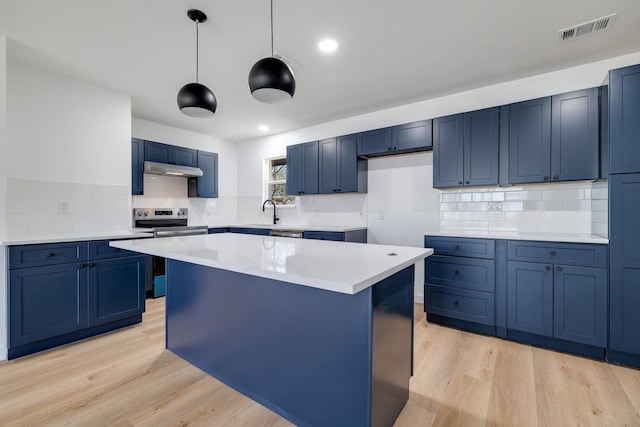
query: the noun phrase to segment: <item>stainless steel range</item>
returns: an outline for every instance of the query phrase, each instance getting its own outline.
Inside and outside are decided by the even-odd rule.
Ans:
[[[133,210],[133,227],[152,230],[155,238],[204,234],[208,233],[208,226],[189,226],[189,217],[187,208],[137,208]],[[145,287],[148,296],[158,297],[165,295],[165,258],[153,256],[151,260],[151,267],[152,275],[149,276]]]

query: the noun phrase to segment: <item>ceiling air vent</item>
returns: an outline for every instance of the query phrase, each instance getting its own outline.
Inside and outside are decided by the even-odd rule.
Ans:
[[[577,25],[564,29],[559,31],[560,40],[563,41],[574,39],[592,33],[601,31],[610,28],[618,14],[616,13]]]
[[[273,57],[278,59],[285,63],[293,71],[295,71],[301,68],[301,65],[299,64],[287,57],[277,51],[273,51]]]

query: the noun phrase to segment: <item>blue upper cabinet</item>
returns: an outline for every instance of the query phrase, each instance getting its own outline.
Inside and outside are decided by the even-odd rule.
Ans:
[[[424,120],[391,127],[362,132],[357,135],[357,156],[370,157],[413,152],[428,150],[432,148],[432,120]]]
[[[513,104],[509,106],[509,184],[599,179],[600,175],[600,88],[597,87]]]
[[[464,115],[464,185],[498,185],[499,157],[499,111],[497,107],[466,113]]]
[[[610,115],[610,174],[640,172],[640,64],[610,71],[609,77]]]
[[[482,185],[498,185],[499,159],[499,111],[496,107],[434,119],[433,124],[434,149],[433,186],[437,188]]]
[[[318,155],[318,141],[311,142],[287,146],[287,194],[293,195],[318,194],[318,166],[319,162]]]
[[[509,110],[509,183],[523,183],[550,182],[551,144],[551,97],[537,99],[511,104]]]
[[[188,196],[191,197],[214,198],[218,198],[218,154],[197,150],[197,167],[203,171],[203,176],[199,177],[193,177],[188,179]]]
[[[366,192],[366,160],[358,160],[356,148],[356,134],[325,139],[318,142],[319,158],[319,185],[318,192],[322,194],[326,194],[352,192]]]
[[[413,151],[427,150],[432,148],[432,120],[425,120],[396,126],[392,128],[392,150],[399,153]]]
[[[462,186],[464,178],[464,159],[463,154],[464,144],[464,136],[463,132],[464,120],[464,114],[459,114],[450,116],[433,119],[433,187],[437,188]]]
[[[594,179],[599,179],[599,141],[600,137],[599,124],[599,89],[598,87],[552,96],[551,157],[551,181],[564,181]]]
[[[131,159],[132,173],[131,175],[132,179],[132,195],[143,195],[143,184],[144,162],[144,141],[136,138],[132,138],[132,155]]]
[[[151,141],[145,141],[144,156],[144,160],[153,162],[173,164],[184,166],[197,167],[197,150],[188,148],[169,145]]]
[[[372,156],[389,154],[392,149],[392,127],[386,127],[388,128],[377,129],[358,133],[357,138],[357,154],[360,156]]]

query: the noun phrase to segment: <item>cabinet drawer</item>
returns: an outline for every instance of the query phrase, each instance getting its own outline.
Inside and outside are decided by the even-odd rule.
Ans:
[[[495,266],[493,260],[443,256],[434,255],[426,258],[426,280],[428,284],[490,292],[494,292],[495,288]]]
[[[425,286],[425,304],[427,313],[449,317],[489,325],[494,325],[494,294],[492,293],[444,288],[437,286]]]
[[[536,262],[560,264],[603,268],[607,268],[607,245],[591,244],[567,243],[533,242],[529,241],[507,241],[507,248],[508,259],[516,261]]]
[[[40,244],[34,245],[21,245],[9,247],[9,269],[50,265],[87,260],[87,242],[69,242],[67,243]]]
[[[229,232],[234,233],[242,234],[263,235],[267,235],[267,237],[270,233],[270,229],[252,228],[246,227],[248,228],[242,227],[230,227]]]
[[[439,255],[449,255],[466,257],[494,259],[495,250],[495,241],[490,239],[463,238],[451,237],[441,237],[425,236],[425,248],[434,248],[434,254]]]
[[[345,234],[341,232],[334,232],[312,231],[304,231],[304,239],[326,240],[335,241],[345,241]]]
[[[109,246],[109,240],[103,240],[101,241],[92,241],[88,243],[88,257],[90,260],[103,259],[118,257],[135,256],[139,255],[139,253],[134,252],[123,249],[113,247]]]

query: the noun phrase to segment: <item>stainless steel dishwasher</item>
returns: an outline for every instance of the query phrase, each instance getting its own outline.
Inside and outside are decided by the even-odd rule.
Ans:
[[[276,229],[278,230],[271,229],[269,235],[272,236],[280,237],[299,238],[303,238],[304,236],[304,232],[299,230],[294,230]]]

